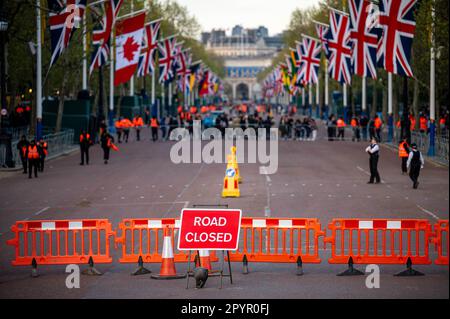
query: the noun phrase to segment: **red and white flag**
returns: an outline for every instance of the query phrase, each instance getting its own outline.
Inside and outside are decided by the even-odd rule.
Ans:
[[[136,71],[139,61],[139,59],[144,32],[145,13],[143,13],[130,18],[122,20],[116,23],[116,52],[115,59],[116,57],[114,85],[117,86],[120,84],[128,82]]]

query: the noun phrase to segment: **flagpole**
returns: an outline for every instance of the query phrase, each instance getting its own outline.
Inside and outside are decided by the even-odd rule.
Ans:
[[[172,105],[172,82],[169,82],[168,87],[168,114],[171,115]]]
[[[362,79],[362,113],[365,114],[367,107],[367,100],[366,95],[367,97],[366,85],[367,83],[366,76],[363,76]]]
[[[110,38],[111,40],[110,61],[110,84],[109,105],[109,124],[110,132],[113,128],[114,126],[113,116],[114,108],[114,63],[115,57],[114,59],[115,47],[115,42],[113,28],[111,30],[111,34]]]
[[[162,90],[161,97],[161,116],[165,116],[166,113],[165,108],[165,83],[163,83],[165,82],[161,83],[161,92]]]
[[[320,80],[318,75],[317,79],[316,88],[316,118],[319,118],[320,116],[320,109],[319,111],[320,105]]]
[[[325,97],[324,99],[326,118],[328,118],[329,112],[329,80],[328,65],[328,61],[329,60],[325,59]]]
[[[393,87],[393,77],[391,72],[388,72],[388,142],[391,142],[393,138]],[[376,108],[376,105],[372,106],[372,107]]]
[[[155,78],[156,64],[155,67],[152,73],[151,78],[151,112],[153,115],[155,104],[155,89],[156,91],[155,84]],[[159,117],[159,109],[156,110],[157,114],[158,119]]]
[[[130,91],[129,95],[131,96],[134,96],[134,74],[133,74],[130,80]],[[131,5],[130,3],[131,11],[130,13],[133,14],[134,10],[134,2],[135,1],[131,0]]]
[[[83,90],[87,90],[87,33],[86,35],[87,29],[87,22],[86,24],[87,13],[86,15],[87,7],[84,11],[83,22],[83,67],[82,84],[82,88]]]
[[[436,56],[435,47],[435,9],[434,5],[436,4],[432,0],[431,7],[432,5],[431,12],[432,16],[431,27],[431,32],[430,65],[430,113],[429,118],[430,122],[429,129],[430,143],[428,152],[428,156],[435,156],[435,131],[436,127],[435,123],[436,117],[436,112],[435,105],[436,101],[435,82],[435,60]]]
[[[306,105],[305,90],[303,86],[302,91],[302,101],[303,115],[306,115]]]
[[[37,61],[36,88],[36,133],[36,139],[40,139],[42,135],[42,46],[41,41],[42,43],[41,34],[41,13],[40,0],[37,0],[36,12],[37,16],[36,23],[37,45],[37,52],[36,57]]]
[[[312,105],[313,101],[312,94],[312,83],[309,83],[309,91],[308,96],[309,94],[308,98],[309,106],[309,116],[312,117]]]

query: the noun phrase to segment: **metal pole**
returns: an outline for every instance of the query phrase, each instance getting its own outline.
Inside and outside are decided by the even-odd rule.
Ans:
[[[155,69],[152,73],[151,78],[151,114],[153,115],[154,110],[155,106],[156,94],[155,96],[156,90],[155,75],[156,67],[155,65]],[[157,108],[156,112],[157,114],[158,119],[159,117],[159,108]]]
[[[165,107],[165,86],[164,81],[161,85],[161,93],[162,91],[161,95],[162,99],[161,97],[161,112],[162,116],[165,116],[166,112]]]
[[[134,96],[134,75],[133,75],[130,80],[130,94],[128,95],[133,96]],[[131,0],[131,5],[130,3],[131,8],[131,12],[129,13],[133,13],[134,11],[134,2],[135,1]]]
[[[170,82],[168,86],[168,113],[171,114],[172,110],[172,82]]]
[[[309,104],[309,116],[312,117],[312,105],[313,101],[312,90],[312,83],[310,83],[309,86],[309,91],[308,95],[309,101],[308,100]]]
[[[110,130],[113,129],[114,125],[113,117],[114,107],[114,63],[115,43],[115,39],[113,38],[114,34],[113,33],[113,28],[111,31],[111,41],[110,62],[110,84],[109,105],[109,126]]]
[[[83,67],[82,84],[82,88],[83,90],[87,90],[87,36],[86,31],[87,33],[87,28],[86,17],[87,19],[86,10],[88,9],[85,9],[83,19]]]
[[[436,58],[435,49],[435,13],[434,2],[433,0],[431,9],[432,11],[432,15],[431,38],[431,47],[430,52],[431,50],[430,63],[430,119],[430,134],[429,132],[430,139],[430,143],[428,152],[428,156],[435,156],[435,131],[436,127],[435,123],[436,115],[435,105],[436,101],[435,82],[435,56]]]
[[[366,89],[367,84],[367,80],[365,76],[363,76],[362,79],[362,113],[365,114],[367,109],[367,87]]]
[[[316,118],[319,118],[320,116],[320,109],[319,111],[320,105],[320,81],[318,76],[316,86]]]
[[[391,142],[393,139],[393,75],[389,71],[388,76],[388,126],[388,142]],[[377,106],[372,106],[375,107]]]
[[[37,65],[36,72],[36,122],[37,120],[36,127],[36,138],[40,139],[42,135],[42,55],[41,22],[41,15],[40,0],[36,0],[36,9],[37,19],[36,24],[37,46],[37,50],[36,59]]]
[[[328,64],[328,60],[326,60],[325,63],[325,95],[324,102],[326,117],[328,117],[328,116],[329,110],[328,112],[329,106],[329,81]]]

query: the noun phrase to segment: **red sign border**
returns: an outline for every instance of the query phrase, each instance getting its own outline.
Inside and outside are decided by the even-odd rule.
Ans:
[[[206,250],[217,251],[225,251],[223,250],[232,251],[237,251],[239,247],[239,242],[241,226],[242,216],[242,210],[240,209],[217,209],[197,208],[183,208],[181,212],[180,218],[180,222],[178,240],[177,249],[180,251]],[[183,215],[184,211],[193,211],[191,210],[200,211],[217,211],[221,212],[228,211],[232,211],[234,212],[239,211],[239,222],[238,231],[235,249],[222,249],[218,248],[212,249],[180,249],[181,232],[183,220]]]

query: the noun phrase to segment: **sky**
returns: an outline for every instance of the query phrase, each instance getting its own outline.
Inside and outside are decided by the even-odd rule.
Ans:
[[[262,25],[266,26],[269,30],[269,35],[274,35],[280,33],[287,28],[290,21],[291,12],[297,8],[305,9],[318,4],[319,0],[277,0],[273,1],[265,0],[177,0],[177,2],[187,7],[190,14],[195,16],[202,28],[202,31],[211,31],[211,29],[225,29],[230,34],[233,26],[239,24],[246,28],[255,28]]]

